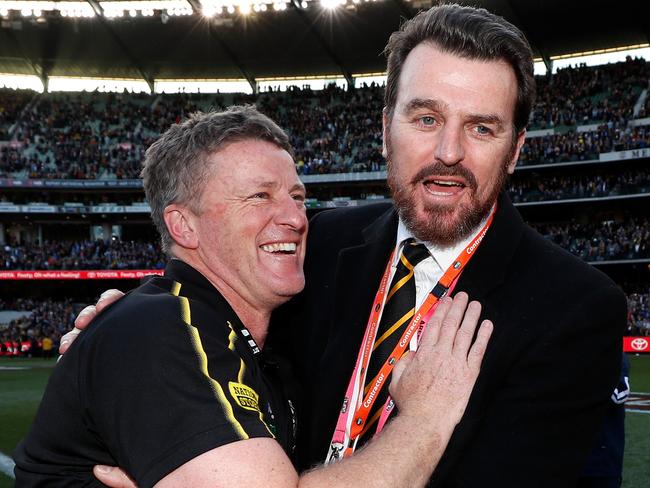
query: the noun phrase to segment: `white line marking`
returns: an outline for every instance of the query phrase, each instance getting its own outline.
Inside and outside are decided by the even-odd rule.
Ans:
[[[626,407],[626,413],[630,412],[634,413],[649,414],[650,414],[650,411],[648,410],[629,409],[628,409]]]
[[[0,472],[8,476],[13,479],[15,479],[14,470],[15,462],[9,457],[0,452]]]

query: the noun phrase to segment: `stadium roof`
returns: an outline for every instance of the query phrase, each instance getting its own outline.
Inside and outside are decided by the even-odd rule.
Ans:
[[[197,13],[187,16],[170,16],[159,10],[153,16],[73,18],[54,13],[28,17],[15,12],[3,15],[0,24],[0,73],[37,74],[41,76],[68,76],[159,79],[258,79],[312,75],[343,75],[384,72],[385,60],[381,53],[390,33],[398,28],[401,19],[413,16],[417,9],[432,4],[431,0],[353,0],[333,10],[325,10],[318,1],[287,0],[286,9],[278,12],[273,9],[242,15],[237,11],[209,18]],[[547,60],[554,56],[614,47],[647,44],[650,38],[649,1],[621,0],[483,0],[463,2],[483,6],[520,26],[529,38],[536,55]],[[102,1],[88,0],[95,12],[101,12]],[[195,12],[200,12],[200,0],[187,0]]]

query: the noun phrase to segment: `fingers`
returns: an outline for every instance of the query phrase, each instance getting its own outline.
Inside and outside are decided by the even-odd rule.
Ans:
[[[101,312],[105,308],[119,299],[125,295],[122,291],[115,289],[109,289],[102,293],[96,305],[96,309],[97,313]]]
[[[59,350],[59,354],[64,354],[77,337],[81,330],[85,329],[96,316],[99,313],[105,308],[119,299],[124,296],[124,293],[116,289],[111,289],[102,293],[96,305],[91,305],[84,308],[77,316],[74,323],[75,328],[71,331],[65,334],[61,339]]]
[[[96,305],[90,305],[81,310],[74,322],[75,328],[81,330],[85,329],[88,324],[92,321],[97,314]]]
[[[481,312],[481,304],[476,301],[472,301],[468,306],[461,324],[456,333],[454,344],[454,350],[458,350],[458,352],[466,356],[471,345]]]
[[[467,293],[459,292],[453,299],[451,307],[442,321],[437,345],[451,351],[458,329],[458,325],[462,322],[467,306],[469,299]]]
[[[422,335],[418,348],[431,348],[437,343],[441,326],[443,321],[451,307],[453,302],[452,298],[447,296],[441,299],[434,313],[430,319]]]
[[[76,328],[62,336],[61,341],[59,347],[59,353],[64,354],[81,331],[81,330]]]
[[[97,465],[93,469],[93,473],[100,482],[112,488],[137,488],[137,485],[126,474],[126,473],[117,467]]]
[[[409,355],[409,351],[405,351],[401,358],[395,365],[393,369],[391,378],[391,382],[389,386],[389,392],[392,392],[392,390],[399,382],[402,375],[411,363],[413,359],[413,355]]]
[[[470,368],[476,371],[480,368],[488,343],[494,328],[493,323],[488,320],[484,320],[481,325],[476,339],[469,352],[467,361]]]

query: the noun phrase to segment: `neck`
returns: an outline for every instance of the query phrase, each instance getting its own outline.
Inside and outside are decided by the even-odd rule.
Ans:
[[[175,256],[194,268],[202,274],[219,292],[224,297],[243,324],[248,329],[258,346],[263,348],[267,334],[271,316],[272,308],[266,307],[251,303],[226,282],[210,270],[203,262],[191,253],[176,250]]]

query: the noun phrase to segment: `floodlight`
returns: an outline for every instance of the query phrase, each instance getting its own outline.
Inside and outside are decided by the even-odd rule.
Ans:
[[[308,6],[308,4],[306,0],[303,0],[300,5],[303,9],[306,9]]]
[[[247,15],[251,13],[251,7],[250,3],[241,3],[239,6],[239,10],[242,15]]]
[[[135,10],[129,10],[129,16],[132,17],[136,17],[137,15],[137,11]]]
[[[261,4],[260,7],[261,11],[266,12],[268,8],[266,4]]]
[[[323,8],[330,10],[334,10],[335,9],[340,5],[342,4],[342,0],[321,0],[321,4]]]
[[[235,7],[233,5],[229,5],[227,8],[228,13],[233,14],[235,11]]]

